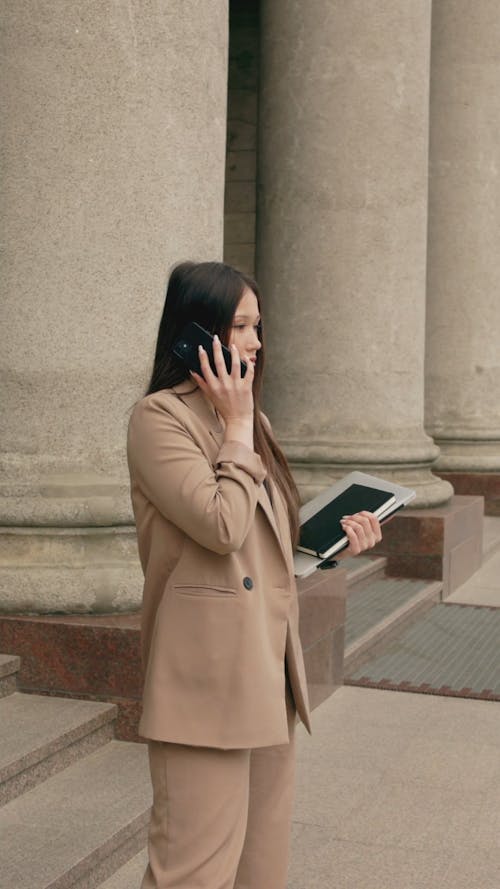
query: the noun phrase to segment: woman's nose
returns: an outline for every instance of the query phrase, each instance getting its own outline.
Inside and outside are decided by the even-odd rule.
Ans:
[[[253,348],[257,349],[257,350],[261,348],[261,343],[258,336],[257,332],[254,329],[252,332],[252,336],[251,340]]]

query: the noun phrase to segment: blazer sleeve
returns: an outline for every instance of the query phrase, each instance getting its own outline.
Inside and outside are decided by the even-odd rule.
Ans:
[[[147,499],[169,520],[202,546],[222,555],[240,549],[254,518],[259,487],[267,474],[259,455],[240,442],[228,440],[222,444],[214,468],[185,426],[164,404],[152,399],[145,399],[136,406],[129,422],[127,449],[130,470]]]

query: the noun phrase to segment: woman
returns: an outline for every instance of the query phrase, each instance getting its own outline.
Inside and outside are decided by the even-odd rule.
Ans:
[[[259,405],[264,359],[260,294],[256,282],[222,262],[182,263],[172,270],[160,325],[151,381],[146,395],[135,407],[129,424],[128,455],[140,557],[145,576],[142,619],[142,648],[145,677],[140,735],[147,737],[153,790],[148,866],[141,889],[285,889],[294,777],[294,733],[296,712],[310,731],[306,681],[298,630],[298,604],[293,568],[293,546],[298,536],[298,493],[284,456]],[[202,376],[188,372],[171,350],[183,326],[192,319],[214,334],[215,376],[204,351],[199,351]],[[381,539],[378,519],[367,513],[344,519],[351,556],[372,546]],[[232,369],[228,374],[222,355],[220,342],[232,350]],[[247,362],[247,373],[241,378],[240,358]]]

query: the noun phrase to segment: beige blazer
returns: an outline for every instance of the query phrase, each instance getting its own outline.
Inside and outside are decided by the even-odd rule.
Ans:
[[[288,742],[284,664],[285,660],[298,714],[310,732],[306,679],[298,630],[298,602],[286,505],[276,485],[270,480],[272,505],[263,483],[266,474],[260,456],[239,442],[223,442],[224,429],[213,407],[190,379],[177,386],[145,397],[135,406],[129,423],[128,450],[132,502],[137,528],[139,553],[145,577],[142,616],[142,651],[145,676],[140,734],[147,738],[185,744],[229,748],[251,748]]]

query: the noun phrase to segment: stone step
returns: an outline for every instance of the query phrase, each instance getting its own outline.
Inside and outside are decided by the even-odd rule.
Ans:
[[[484,516],[483,537],[483,563],[500,551],[500,516]]]
[[[119,708],[115,728],[115,736],[121,740],[138,741],[136,729],[140,718],[142,685],[140,649],[140,613],[133,614],[27,615],[0,615],[0,651],[14,652],[22,658],[18,679],[19,691],[113,703]]]
[[[500,662],[497,655],[500,650],[500,608],[452,604],[447,601],[436,604],[374,650],[351,670],[346,678],[347,683],[372,688],[402,690],[409,692],[442,695],[500,702]]]
[[[344,672],[350,671],[357,662],[380,643],[387,640],[397,630],[437,602],[441,600],[442,582],[403,578],[383,577],[371,582],[364,582],[349,590],[347,603],[346,642],[344,656]]]
[[[341,562],[341,567],[347,569],[347,584],[348,588],[357,583],[369,578],[373,579],[380,576],[384,576],[387,562],[387,558],[382,556],[364,556],[360,555],[355,557],[346,559]]]
[[[151,801],[151,793],[146,745],[115,741],[111,741],[105,746],[74,763],[0,809],[0,889],[95,889],[145,846]]]
[[[113,738],[113,723],[118,709],[113,705],[15,692],[0,700],[0,805],[2,805],[45,780],[78,758],[89,753]]]
[[[139,889],[143,877],[145,872],[148,860],[147,848],[144,848],[124,865],[112,876],[99,886],[99,889]]]
[[[20,667],[20,658],[14,655],[0,654],[0,698],[11,694],[16,691],[17,681],[16,677]]]

